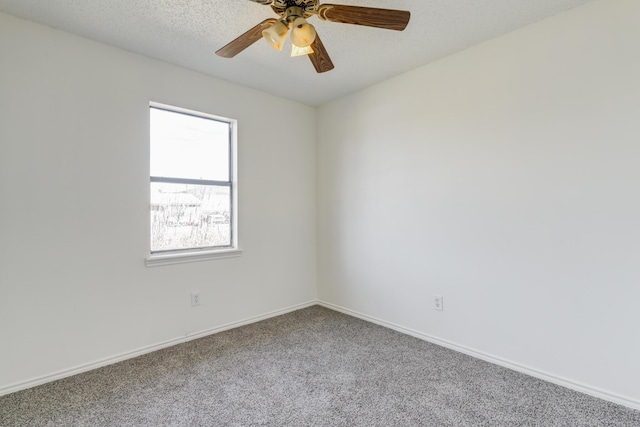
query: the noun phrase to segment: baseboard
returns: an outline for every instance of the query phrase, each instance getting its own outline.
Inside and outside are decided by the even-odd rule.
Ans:
[[[640,411],[640,401],[635,400],[535,369],[445,340],[371,316],[327,302],[316,300],[270,312],[194,333],[124,353],[28,380],[0,387],[0,396],[26,389],[109,365],[179,344],[271,318],[316,305],[322,306],[415,337],[506,368],[510,369],[589,395]]]
[[[618,404],[640,411],[640,401],[622,396],[577,382],[504,359],[479,351],[408,328],[349,309],[337,305],[322,301],[317,301],[318,305],[376,324],[383,326],[388,328],[459,352],[510,369],[592,396]]]
[[[191,333],[185,336],[176,338],[103,359],[35,378],[1,387],[0,388],[0,396],[26,389],[71,376],[106,366],[179,344],[257,322],[316,305],[318,302],[314,300],[309,302],[266,313],[198,332]]]

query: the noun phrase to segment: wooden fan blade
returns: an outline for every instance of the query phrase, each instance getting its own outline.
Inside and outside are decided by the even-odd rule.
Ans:
[[[227,58],[232,58],[262,38],[262,31],[270,27],[278,21],[273,18],[269,18],[249,30],[216,52],[217,55]]]
[[[400,31],[405,29],[410,19],[410,12],[408,11],[351,6],[327,4],[319,5],[318,12],[318,17],[325,21],[360,25]]]
[[[316,33],[316,37],[314,41],[311,46],[314,52],[308,55],[313,65],[318,73],[321,73],[329,71],[333,69],[334,65],[325,48],[319,36]]]

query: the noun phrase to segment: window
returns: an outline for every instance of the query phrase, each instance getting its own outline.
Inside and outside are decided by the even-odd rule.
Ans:
[[[152,103],[150,107],[150,189],[151,257],[147,259],[147,265],[156,261],[184,262],[185,258],[228,253],[237,249],[235,158],[235,121],[206,114],[160,104]]]

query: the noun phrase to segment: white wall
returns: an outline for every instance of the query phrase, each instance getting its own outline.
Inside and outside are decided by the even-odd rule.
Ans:
[[[457,345],[573,384],[640,408],[640,165],[640,3],[636,0],[599,0],[491,41],[319,108],[318,128],[319,248],[319,298],[323,301]],[[444,295],[444,312],[433,311],[432,295]]]
[[[317,154],[314,109],[5,15],[0,20],[0,394],[50,375],[198,332],[311,301],[316,297],[316,155],[318,167],[319,296],[322,300],[433,337],[567,381],[640,407],[640,342],[638,338],[640,287],[640,203],[638,199],[640,139],[640,3],[635,0],[600,0],[484,44],[318,109]],[[148,102],[154,100],[240,120],[240,230],[244,255],[240,258],[149,268],[143,266],[148,250]],[[298,140],[280,138],[281,127],[262,112],[267,108],[283,111]],[[188,302],[191,290],[201,290],[204,305],[193,310]],[[445,295],[445,312],[431,310],[432,295]]]
[[[315,185],[315,133],[316,113],[315,109],[8,16],[0,13],[0,370],[0,392],[7,392],[28,381],[208,329],[316,300]],[[244,254],[239,258],[148,268],[143,264],[149,250],[148,107],[150,100],[237,119],[239,127],[240,238]],[[277,109],[287,119],[287,132],[299,136],[295,139],[282,137],[282,126],[263,111]],[[190,308],[189,292],[199,289],[203,302],[199,308]]]

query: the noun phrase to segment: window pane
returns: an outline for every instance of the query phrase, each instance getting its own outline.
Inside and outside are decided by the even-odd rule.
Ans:
[[[151,183],[151,252],[210,247],[226,247],[231,246],[231,206],[230,187],[224,186],[189,185],[181,184]]]
[[[230,134],[229,123],[154,108],[150,108],[150,156],[151,176],[159,177],[197,179],[223,181],[230,181],[229,160]]]

